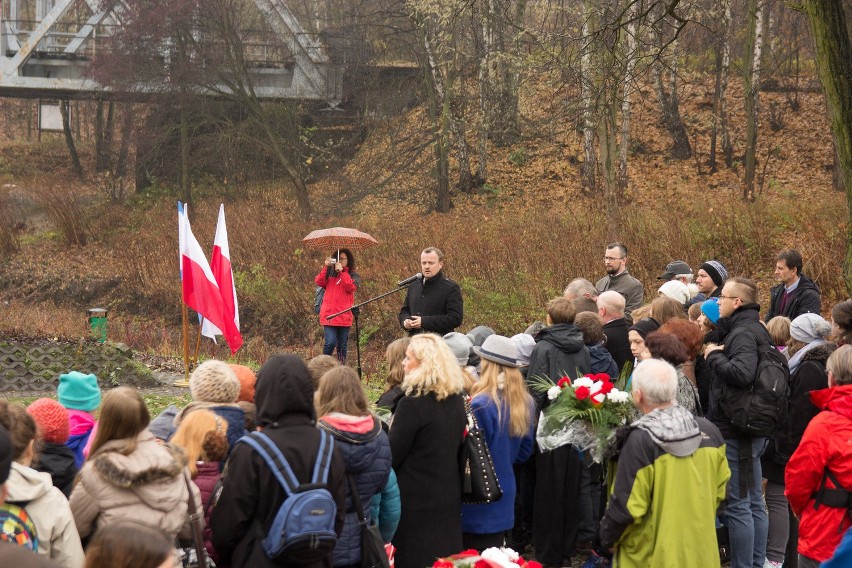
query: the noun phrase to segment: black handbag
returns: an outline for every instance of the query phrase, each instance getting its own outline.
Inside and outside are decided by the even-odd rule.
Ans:
[[[485,504],[495,502],[502,497],[503,493],[496,475],[492,458],[484,436],[484,432],[479,428],[468,399],[465,398],[465,407],[467,422],[467,433],[463,442],[461,453],[462,502],[470,504]]]
[[[381,535],[379,528],[377,524],[368,522],[366,515],[364,513],[356,485],[352,476],[347,474],[351,498],[356,509],[361,527],[361,566],[364,568],[389,568],[390,564],[388,556],[385,550],[384,540]]]

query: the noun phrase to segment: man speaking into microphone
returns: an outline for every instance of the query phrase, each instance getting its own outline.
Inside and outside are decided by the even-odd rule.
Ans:
[[[405,285],[409,283],[405,300],[398,317],[401,327],[411,335],[427,332],[437,333],[442,336],[461,325],[463,318],[463,302],[460,286],[445,276],[443,270],[444,253],[435,247],[428,247],[422,251],[420,260],[422,277],[402,281],[398,285]]]

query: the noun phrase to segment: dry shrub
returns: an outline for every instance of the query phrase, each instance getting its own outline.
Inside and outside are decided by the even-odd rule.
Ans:
[[[75,186],[57,181],[46,180],[44,184],[37,184],[32,187],[31,191],[34,201],[43,209],[54,228],[61,233],[67,245],[74,245],[85,246],[87,241],[86,221],[81,203],[81,189]]]
[[[20,251],[19,230],[20,232],[19,220],[22,218],[8,191],[4,191],[0,196],[0,255],[7,257]]]

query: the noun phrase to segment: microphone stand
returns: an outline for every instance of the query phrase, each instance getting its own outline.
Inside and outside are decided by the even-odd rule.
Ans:
[[[360,348],[360,340],[359,319],[360,307],[393,294],[401,290],[406,289],[410,286],[411,282],[402,286],[398,286],[392,290],[361,302],[337,313],[326,316],[327,321],[335,317],[351,311],[354,317],[354,321],[356,333],[356,343],[357,365],[357,369],[359,380],[362,378],[362,372]]]

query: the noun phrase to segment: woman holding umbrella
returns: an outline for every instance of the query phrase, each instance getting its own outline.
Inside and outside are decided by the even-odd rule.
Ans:
[[[349,331],[353,320],[353,313],[349,311],[329,319],[326,317],[335,314],[353,306],[355,292],[360,282],[360,278],[355,271],[355,259],[351,251],[346,248],[340,248],[327,259],[315,279],[316,286],[325,289],[319,315],[319,319],[324,328],[324,344],[323,353],[327,355],[333,355],[336,346],[338,360],[342,363],[346,361]]]

